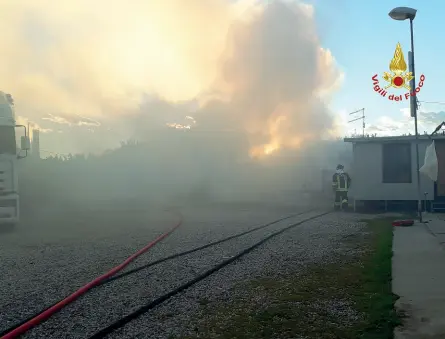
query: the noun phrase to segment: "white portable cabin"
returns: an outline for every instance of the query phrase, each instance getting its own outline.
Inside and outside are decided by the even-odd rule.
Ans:
[[[416,162],[415,136],[407,136],[345,138],[344,141],[353,144],[353,159],[350,171],[352,182],[349,197],[355,208],[359,204],[374,201],[384,202],[385,206],[392,203],[414,202],[418,200]],[[419,167],[423,166],[426,149],[434,139],[439,163],[438,178],[437,183],[420,173],[420,182],[422,199],[429,210],[445,209],[445,135],[439,134],[431,137],[427,135],[419,135]]]

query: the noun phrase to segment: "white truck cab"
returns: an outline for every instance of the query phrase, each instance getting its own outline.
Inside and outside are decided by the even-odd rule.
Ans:
[[[0,224],[14,224],[18,223],[20,216],[18,182],[17,160],[26,157],[28,151],[30,147],[30,143],[27,134],[26,127],[22,125],[16,125],[13,99],[11,95],[0,91]],[[21,137],[21,149],[17,149],[15,128],[23,127],[26,135]],[[21,150],[25,152],[23,157]]]

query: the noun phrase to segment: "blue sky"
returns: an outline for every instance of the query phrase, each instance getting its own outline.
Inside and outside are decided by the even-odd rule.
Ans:
[[[400,42],[406,59],[410,46],[410,38],[409,21],[394,21],[387,15],[392,8],[400,6],[414,7],[418,10],[414,25],[415,59],[417,80],[422,72],[425,76],[425,84],[418,97],[422,101],[434,101],[445,102],[444,82],[445,78],[445,67],[441,64],[445,53],[445,42],[441,33],[445,30],[443,16],[445,9],[445,1],[437,0],[420,1],[406,0],[402,2],[393,0],[377,1],[347,0],[314,0],[310,1],[315,7],[316,18],[323,46],[331,50],[345,76],[341,90],[335,96],[331,107],[333,111],[344,115],[361,108],[365,108],[367,125],[395,124],[404,128],[411,128],[410,119],[406,116],[409,111],[401,112],[402,108],[408,109],[408,102],[392,102],[379,96],[373,91],[371,77],[378,72],[379,76],[385,71],[389,71],[389,63],[393,55],[397,42]],[[445,111],[445,105],[425,104],[421,105],[423,111]],[[352,130],[356,128],[361,131],[360,121],[350,125]],[[432,125],[424,124],[424,128],[430,129]]]

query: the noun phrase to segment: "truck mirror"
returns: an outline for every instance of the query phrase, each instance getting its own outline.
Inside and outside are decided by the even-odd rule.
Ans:
[[[31,150],[30,149],[30,141],[28,137],[26,136],[21,136],[21,149],[25,151]]]

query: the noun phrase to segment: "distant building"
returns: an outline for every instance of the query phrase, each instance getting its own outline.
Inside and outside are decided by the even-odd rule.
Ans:
[[[40,159],[40,143],[39,134],[39,130],[33,130],[32,144],[31,146],[32,156],[38,159]]]
[[[367,137],[345,138],[344,141],[353,144],[353,158],[350,172],[352,180],[350,196],[355,208],[358,204],[371,204],[380,203],[386,205],[402,204],[416,208],[418,197],[417,186],[415,136],[381,137]],[[435,135],[430,138],[428,135],[419,135],[419,168],[423,165],[427,146],[434,140],[439,164],[438,181],[434,182],[422,174],[420,176],[422,199],[428,210],[445,210],[445,135]]]

